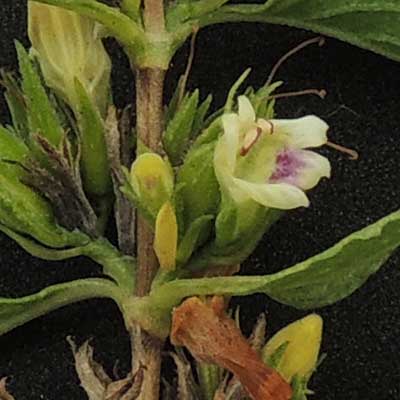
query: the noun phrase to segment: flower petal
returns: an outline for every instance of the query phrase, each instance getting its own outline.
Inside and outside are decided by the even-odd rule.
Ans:
[[[298,148],[319,147],[327,142],[327,131],[329,127],[322,119],[312,115],[310,116],[306,116],[298,119],[276,120],[269,121],[273,124],[275,132],[285,134],[288,138],[288,145],[292,148]]]
[[[158,213],[156,220],[154,242],[153,246],[158,259],[159,260],[160,268],[166,271],[171,271],[175,269],[176,263],[177,244],[178,238],[178,228],[176,216],[174,209],[171,203],[168,201],[163,205]]]
[[[238,114],[241,126],[241,128],[245,131],[246,131],[251,128],[253,124],[254,124],[256,119],[256,115],[252,105],[249,99],[245,96],[239,96],[238,99]]]
[[[227,114],[222,116],[222,121],[224,129],[224,134],[219,139],[215,148],[214,155],[214,168],[216,176],[221,186],[224,187],[228,186],[236,166],[236,160],[239,144],[239,130],[240,126],[238,116],[235,114]]]
[[[239,137],[240,125],[238,117],[236,114],[226,114],[228,115],[223,115],[222,120],[224,130],[224,134],[219,140],[217,146],[220,152],[219,156],[223,155],[223,159],[224,165],[227,169],[233,173],[235,167],[237,154],[239,146]]]
[[[250,182],[235,178],[233,182],[236,192],[241,192],[243,198],[246,195],[258,203],[266,207],[286,210],[301,207],[309,207],[309,201],[305,193],[297,187],[286,183],[275,183],[277,184],[265,183],[259,184]]]
[[[132,187],[139,200],[153,217],[156,217],[160,208],[165,202],[169,200],[172,195],[174,187],[174,179],[173,172],[168,162],[163,159],[160,155],[153,153],[142,153],[135,161],[132,165],[130,177]]]
[[[285,183],[296,186],[303,190],[309,190],[318,184],[319,180],[323,177],[329,178],[331,173],[331,167],[328,159],[312,151],[304,150],[284,150],[278,154],[275,170],[268,181],[271,183]]]
[[[267,343],[262,352],[264,359],[268,358],[283,345],[287,342],[287,347],[279,364],[277,369],[286,380],[287,382],[291,382],[294,376],[309,378],[317,365],[322,336],[323,324],[322,318],[316,314],[311,314],[288,325],[276,333]]]

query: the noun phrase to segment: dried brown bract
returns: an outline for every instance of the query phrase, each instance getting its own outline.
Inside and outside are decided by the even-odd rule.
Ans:
[[[214,297],[209,305],[205,303],[195,296],[183,302],[181,306],[175,309],[173,316],[171,339],[173,344],[187,347],[196,359],[204,362],[216,364],[234,373],[253,400],[290,400],[292,393],[290,385],[274,370],[264,364],[257,353],[250,345],[237,327],[234,321],[225,314],[223,302],[221,298]]]

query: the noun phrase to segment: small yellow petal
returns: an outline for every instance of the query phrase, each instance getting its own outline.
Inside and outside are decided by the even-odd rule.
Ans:
[[[170,169],[162,157],[154,153],[144,153],[133,163],[131,171],[131,175],[133,176],[143,183],[146,188],[150,190],[156,185],[161,182],[165,184],[165,186],[172,189],[173,184],[173,180],[172,176]]]
[[[173,173],[167,162],[160,156],[154,153],[145,153],[140,155],[133,164],[131,170],[131,180],[132,186],[137,195],[155,218],[159,210],[164,203],[170,199],[173,191],[174,181]]]
[[[178,235],[178,227],[175,213],[173,207],[170,202],[166,202],[161,208],[157,216],[155,230],[154,249],[162,269],[170,271],[175,269],[176,263],[176,258]]]
[[[289,383],[295,375],[302,377],[309,377],[315,369],[318,359],[322,335],[323,321],[321,317],[315,314],[312,314],[291,324],[276,333],[268,342],[263,350],[263,359],[268,359],[283,343],[288,343],[287,347],[279,364],[277,370]]]
[[[238,99],[238,114],[241,125],[242,130],[245,132],[249,130],[255,122],[256,118],[255,110],[254,109],[249,99],[245,96],[239,96]]]

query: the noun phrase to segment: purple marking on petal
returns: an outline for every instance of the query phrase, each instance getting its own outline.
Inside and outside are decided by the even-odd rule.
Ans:
[[[302,158],[300,153],[295,150],[284,149],[286,150],[281,151],[277,156],[275,169],[269,180],[270,183],[287,183],[292,185],[297,186],[297,178],[300,171],[306,164]]]

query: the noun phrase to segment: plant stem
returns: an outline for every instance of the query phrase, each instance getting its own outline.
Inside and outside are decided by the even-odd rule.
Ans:
[[[154,152],[161,152],[161,137],[163,129],[163,91],[165,71],[156,67],[136,70],[136,97],[137,129],[138,139]],[[135,328],[131,333],[132,338],[133,358],[133,368],[137,369],[141,364],[146,367],[143,384],[139,400],[159,400],[160,380],[161,356],[162,342],[139,328]],[[145,220],[139,216],[137,223],[137,255],[138,265],[136,295],[144,296],[149,292],[152,281],[158,268],[158,263],[153,248],[154,235],[151,228]],[[144,20],[146,32],[151,35],[162,35],[165,31],[164,5],[163,0],[144,0]]]
[[[165,32],[165,21],[164,8],[164,4],[163,0],[144,0],[144,23],[146,31],[152,34],[161,34]]]
[[[153,69],[137,70],[136,84],[137,100],[136,98],[137,114],[137,127],[138,137],[147,147],[156,152],[160,151],[160,143],[163,126],[163,115],[162,102],[164,75],[164,71]],[[157,259],[153,250],[153,233],[151,228],[145,220],[139,216],[137,228],[137,241],[138,245],[137,249],[138,255],[137,295],[142,296],[146,295],[150,288],[151,283],[158,267]]]
[[[163,125],[162,95],[165,71],[154,69],[137,70],[136,81],[137,133],[140,140],[152,150],[158,152],[160,148],[160,142]],[[159,400],[161,353],[162,343],[145,332],[136,328],[132,333],[134,357],[134,368],[137,369],[141,364],[146,367],[145,376],[139,400]],[[151,228],[143,218],[138,215],[137,226],[137,257],[138,265],[136,295],[145,296],[150,289],[151,283],[158,268],[158,263],[153,248],[154,235]]]

